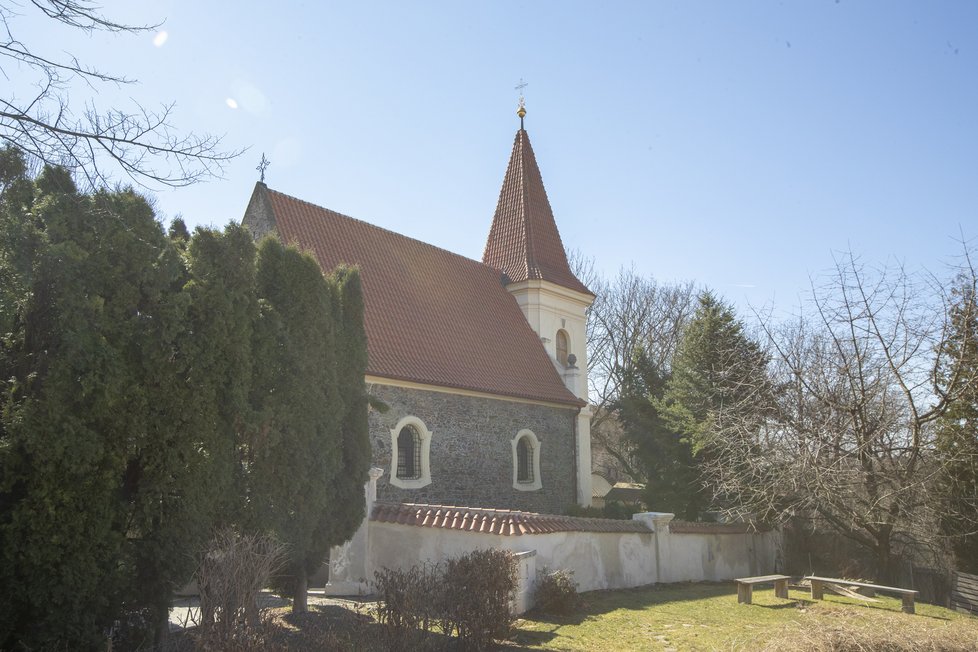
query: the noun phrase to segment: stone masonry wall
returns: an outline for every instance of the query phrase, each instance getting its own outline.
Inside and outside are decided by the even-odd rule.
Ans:
[[[370,409],[369,420],[374,465],[385,470],[377,485],[377,500],[384,501],[453,505],[475,507],[498,508],[559,514],[576,502],[575,440],[574,423],[577,412],[575,408],[559,408],[486,398],[462,396],[439,392],[371,384],[367,390],[391,408],[385,413]],[[391,431],[404,416],[412,416],[421,420],[432,434],[430,450],[431,484],[419,489],[403,489],[390,484],[391,458]],[[540,468],[542,488],[534,491],[520,491],[513,488],[513,457],[511,441],[521,429],[530,429],[541,443]]]

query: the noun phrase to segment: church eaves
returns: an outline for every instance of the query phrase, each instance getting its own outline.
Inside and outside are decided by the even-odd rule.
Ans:
[[[571,271],[527,132],[521,128],[516,135],[511,157],[503,183],[494,217],[483,255],[483,263],[505,273],[511,283],[531,280],[544,280],[578,292],[594,296],[588,289]]]

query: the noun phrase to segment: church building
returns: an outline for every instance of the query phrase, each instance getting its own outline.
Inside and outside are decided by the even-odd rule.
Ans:
[[[243,220],[257,239],[269,234],[312,253],[326,272],[341,264],[359,266],[363,287],[368,348],[367,392],[390,407],[386,412],[370,409],[369,423],[374,465],[386,471],[376,485],[380,501],[510,509],[554,514],[591,501],[590,412],[587,403],[585,312],[595,297],[571,271],[527,132],[523,128],[521,119],[481,263],[257,184]]]

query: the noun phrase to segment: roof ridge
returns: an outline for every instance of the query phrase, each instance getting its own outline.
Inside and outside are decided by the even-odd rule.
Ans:
[[[424,247],[446,253],[467,263],[471,263],[479,267],[495,273],[499,270],[483,262],[407,235],[334,210],[268,187],[267,191],[314,208],[363,225],[372,229],[378,230],[419,244]]]

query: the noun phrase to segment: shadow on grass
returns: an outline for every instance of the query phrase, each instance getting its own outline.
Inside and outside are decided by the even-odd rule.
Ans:
[[[507,650],[530,650],[537,649],[559,637],[555,627],[552,631],[526,631],[522,630],[516,631],[514,635],[510,640],[501,642],[497,648]]]
[[[809,606],[814,604],[811,600],[788,598],[783,602],[776,604],[764,604],[754,603],[744,606],[753,607],[757,607],[772,610],[796,609]]]
[[[564,626],[578,626],[590,618],[595,618],[619,610],[626,610],[640,612],[658,605],[673,605],[726,596],[736,599],[736,586],[729,582],[698,582],[696,583],[681,583],[657,584],[634,588],[592,591],[580,594],[585,606],[570,614],[554,614],[533,610],[523,615],[524,620],[545,625],[553,625],[554,629]],[[794,606],[793,601],[785,606]]]

